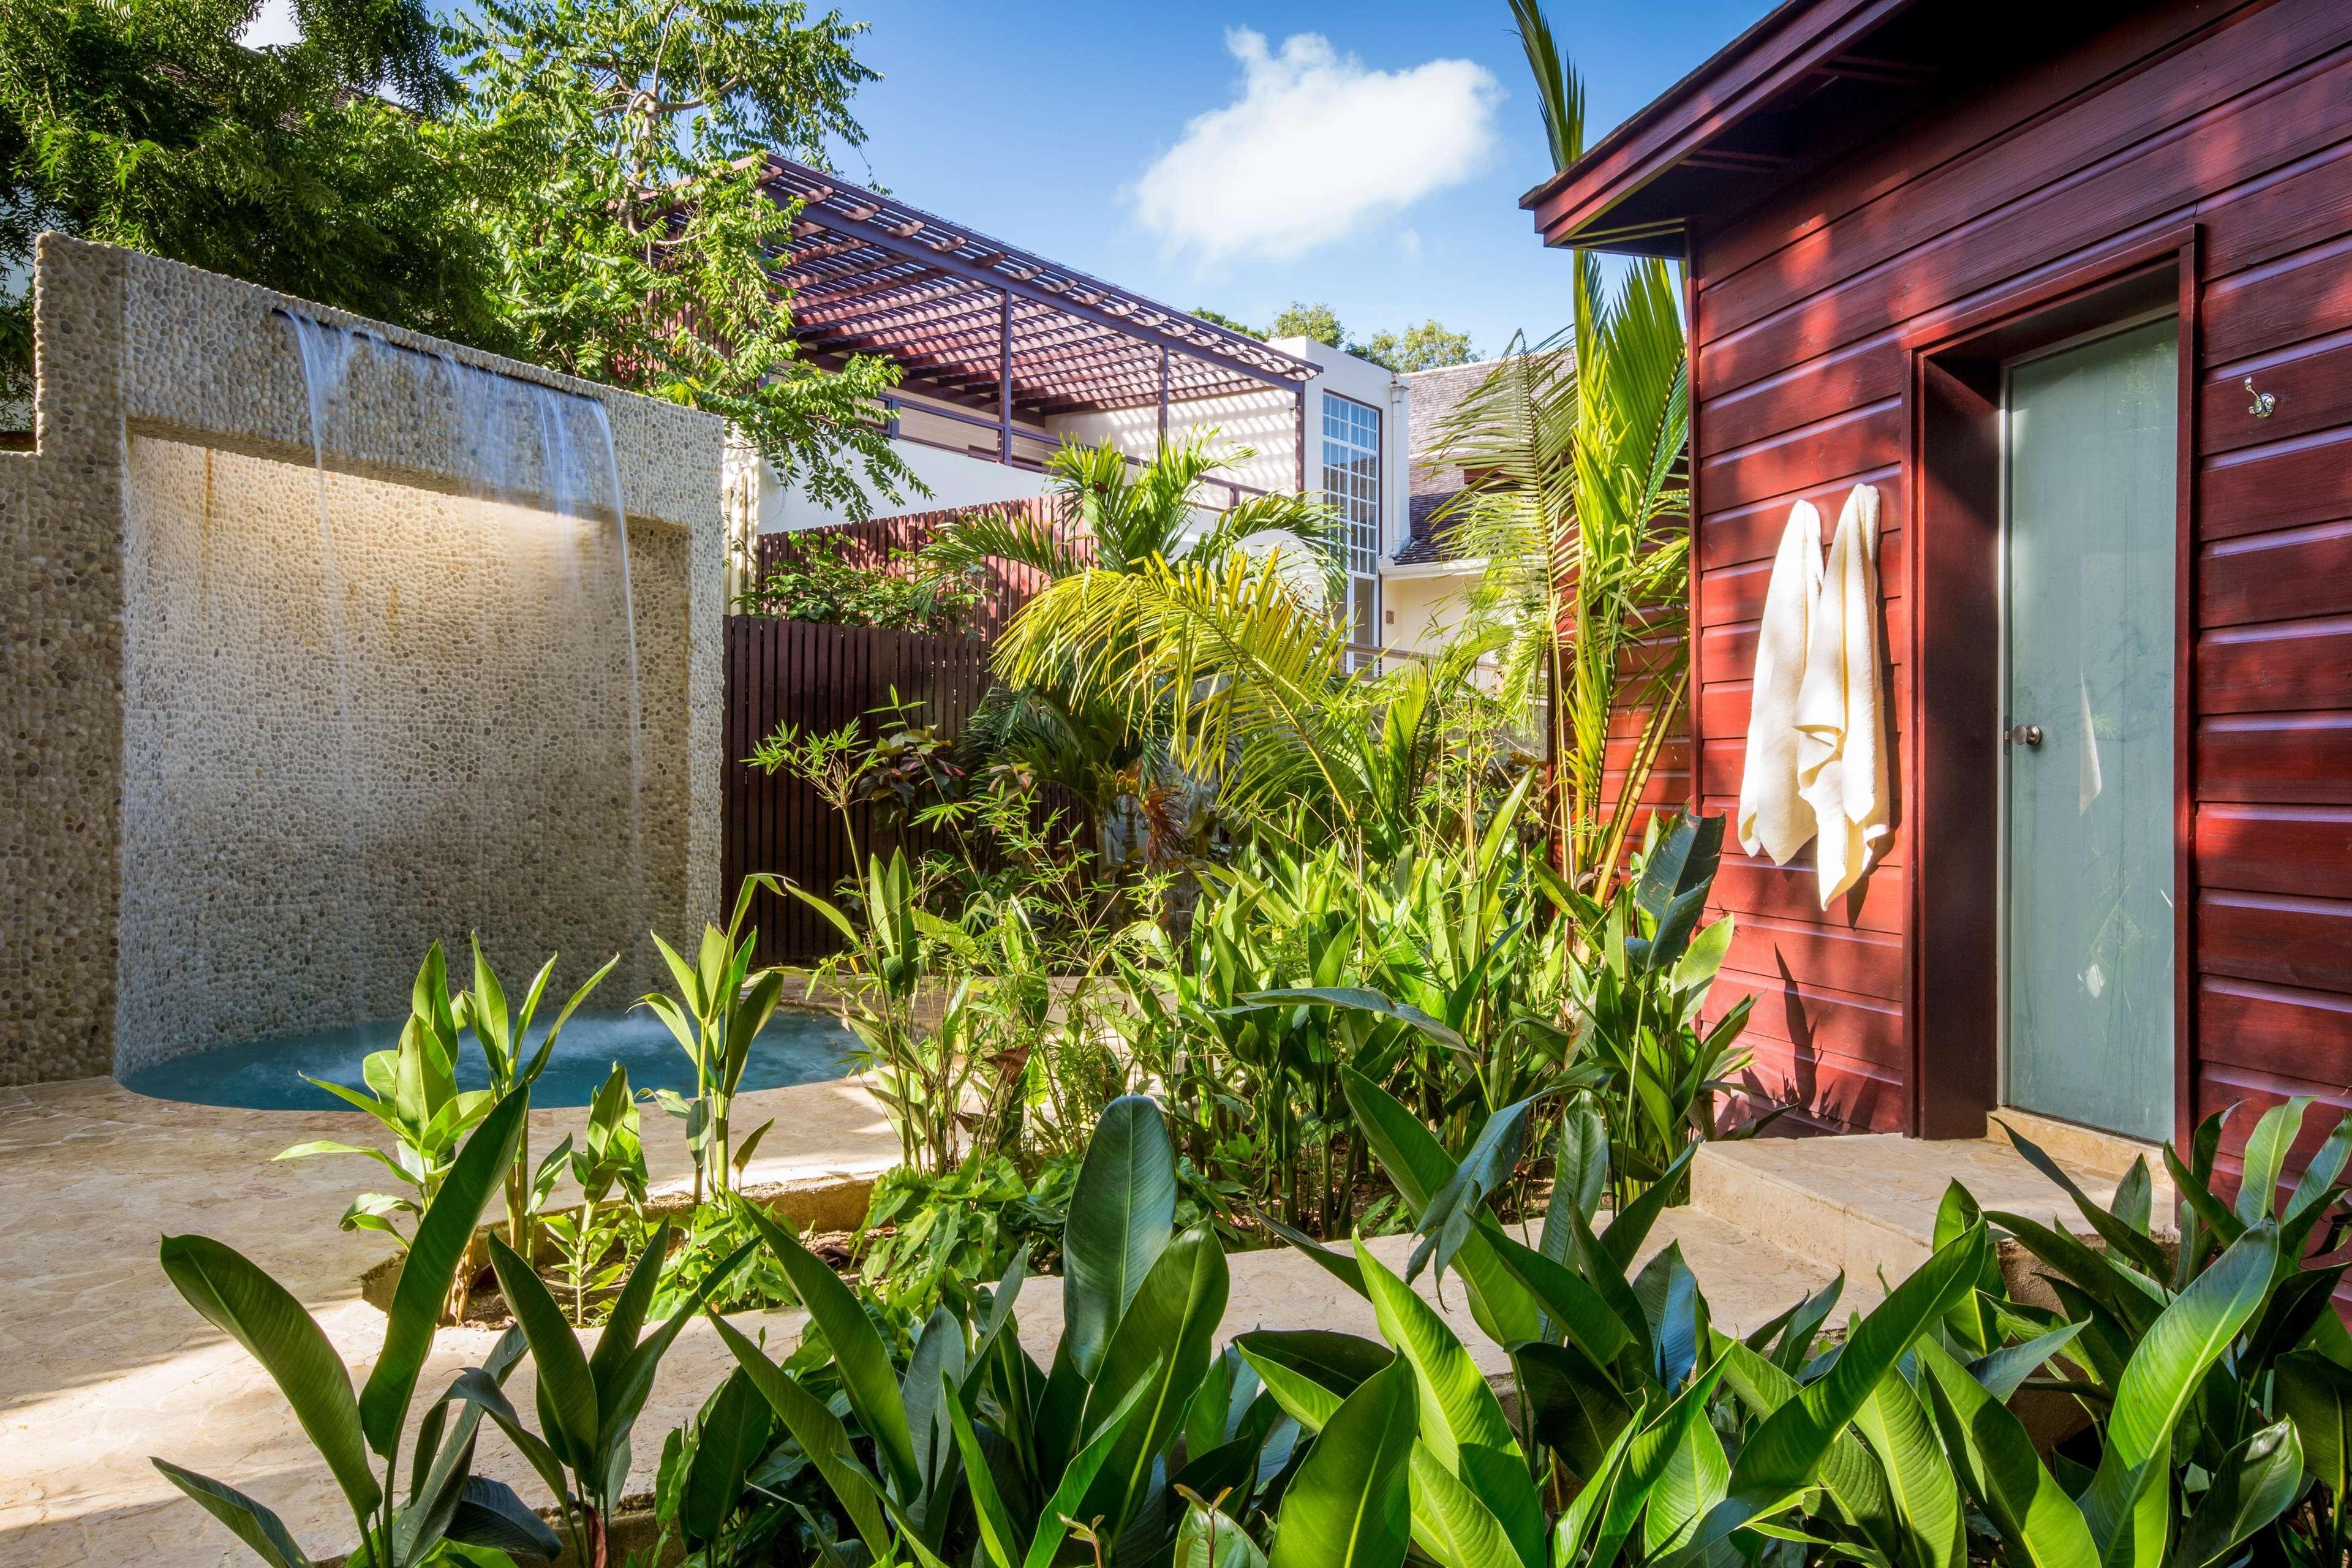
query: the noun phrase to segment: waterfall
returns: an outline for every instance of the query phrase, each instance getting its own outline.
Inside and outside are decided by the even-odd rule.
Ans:
[[[551,867],[593,851],[570,837],[565,803],[578,788],[627,790],[628,940],[640,942],[652,922],[645,873],[643,703],[625,500],[609,418],[601,400],[403,347],[363,329],[329,325],[289,311],[308,394],[319,515],[320,550],[340,721],[352,910],[363,911],[391,868],[413,885],[422,874],[414,868],[369,866],[361,841],[362,799],[352,763],[369,708],[362,648],[349,622],[327,456],[331,447],[373,444],[330,440],[334,420],[362,417],[349,405],[353,356],[362,352],[444,406],[467,529],[451,572],[499,578],[505,613],[475,616],[473,679],[433,693],[469,737],[462,749],[466,885],[432,889],[452,922],[502,934],[510,952],[492,954],[502,969],[537,962],[553,943],[534,929],[528,910],[497,918],[510,901],[538,897]],[[515,657],[505,639],[537,639],[530,654],[564,676],[554,701],[520,696],[498,679]],[[369,622],[370,634],[396,641],[429,620],[430,605],[401,607],[396,585],[383,626]],[[343,933],[353,952],[353,973],[375,976],[377,1012],[387,965],[396,972],[400,954],[365,964],[359,954],[371,933],[356,925]],[[453,967],[461,963],[464,929],[446,931]],[[594,753],[617,718],[626,728],[604,756]],[[539,836],[531,846],[492,841],[521,829]],[[429,579],[413,591],[436,592]]]

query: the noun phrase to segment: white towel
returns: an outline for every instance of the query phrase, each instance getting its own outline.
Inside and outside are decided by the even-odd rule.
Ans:
[[[1800,500],[1791,510],[1774,560],[1759,627],[1751,692],[1751,710],[1737,818],[1738,838],[1748,854],[1764,853],[1777,865],[1786,864],[1815,833],[1814,814],[1799,792],[1797,715],[1812,616],[1822,576],[1820,514],[1811,503]]]
[[[1875,553],[1880,498],[1875,487],[1864,485],[1851,491],[1842,513],[1811,625],[1805,671],[1797,705],[1799,787],[1818,825],[1816,854],[1821,905],[1825,910],[1860,879],[1891,834],[1878,656],[1879,606]]]

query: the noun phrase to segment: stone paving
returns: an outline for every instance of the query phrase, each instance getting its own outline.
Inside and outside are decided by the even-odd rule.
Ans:
[[[322,1135],[363,1142],[368,1123],[354,1113],[228,1110],[149,1100],[103,1079],[0,1089],[0,1568],[250,1563],[244,1548],[175,1491],[147,1461],[154,1454],[236,1485],[278,1510],[308,1551],[346,1551],[353,1534],[347,1511],[260,1367],[181,1301],[156,1262],[163,1234],[200,1232],[236,1245],[309,1305],[350,1367],[362,1375],[382,1340],[383,1316],[360,1299],[358,1277],[391,1249],[382,1237],[339,1233],[335,1223],[353,1193],[382,1184],[381,1169],[352,1157],[270,1163],[286,1145]],[[852,1080],[758,1092],[741,1097],[739,1120],[778,1119],[745,1175],[750,1185],[867,1180],[896,1161],[897,1143],[871,1097]],[[662,1435],[689,1415],[732,1363],[705,1323],[674,1347],[643,1420],[638,1468],[648,1482]],[[488,1331],[443,1330],[420,1385],[419,1407],[496,1340]],[[687,1171],[679,1124],[656,1114],[646,1117],[648,1155],[657,1184],[678,1185]],[[500,1435],[485,1431],[479,1468],[536,1497],[541,1489]],[[530,1117],[535,1150],[584,1126],[585,1110],[553,1110]],[[746,1318],[746,1331],[789,1342],[800,1330],[797,1313]],[[528,1412],[527,1364],[511,1388]]]

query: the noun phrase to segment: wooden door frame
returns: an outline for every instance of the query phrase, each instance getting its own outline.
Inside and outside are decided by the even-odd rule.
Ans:
[[[2000,363],[2171,301],[2179,310],[2174,697],[2174,1136],[2186,1144],[2194,1104],[2194,687],[2196,537],[2194,478],[2199,235],[2190,223],[2033,274],[1905,335],[1906,546],[1903,590],[1910,611],[1910,699],[1900,718],[1910,745],[1897,792],[1910,850],[1904,945],[1906,1132],[1919,1138],[1979,1138],[1998,1100],[2000,1070],[2000,701],[1987,700],[2000,676]]]

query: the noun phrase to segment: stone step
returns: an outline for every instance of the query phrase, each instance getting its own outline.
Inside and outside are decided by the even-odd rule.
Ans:
[[[2086,1235],[2089,1227],[2065,1193],[2002,1140],[1919,1141],[1891,1133],[1714,1142],[1702,1147],[1692,1165],[1692,1207],[1737,1225],[1746,1235],[1832,1268],[1842,1268],[1857,1283],[1899,1282],[1927,1259],[1932,1250],[1935,1217],[1949,1184],[1958,1181],[1984,1209],[2011,1212],[2047,1226]],[[2030,1126],[2018,1129],[2046,1148],[2095,1204],[2108,1205],[2126,1166],[2114,1166],[2113,1149],[2084,1143],[2056,1152]],[[2169,1220],[2169,1184],[2154,1194],[2159,1226]],[[2088,1157],[2112,1168],[2078,1163]],[[2013,1277],[2021,1270],[2005,1258]]]

